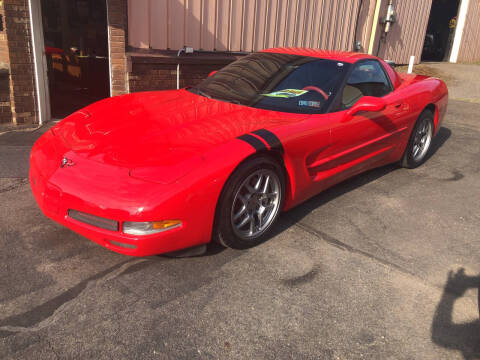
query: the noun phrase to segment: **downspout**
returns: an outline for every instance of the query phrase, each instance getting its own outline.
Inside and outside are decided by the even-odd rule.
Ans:
[[[368,54],[372,55],[376,34],[376,33],[379,21],[379,16],[381,5],[382,0],[376,0],[376,4],[372,26],[369,45],[368,50]]]
[[[354,41],[353,48],[354,46],[354,51],[359,51],[361,48],[361,41],[357,40],[358,25],[363,4],[363,0],[360,0],[360,1],[357,14],[355,27],[354,34]]]

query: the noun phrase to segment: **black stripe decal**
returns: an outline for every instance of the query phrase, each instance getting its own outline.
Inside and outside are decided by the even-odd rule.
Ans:
[[[240,136],[237,138],[246,142],[250,145],[257,151],[262,150],[266,150],[267,148],[265,144],[259,139],[252,135],[248,134],[245,134]]]
[[[265,129],[260,129],[253,132],[253,134],[255,134],[264,139],[269,145],[272,149],[276,149],[282,152],[283,154],[284,150],[284,149],[282,144],[279,138],[272,132]]]

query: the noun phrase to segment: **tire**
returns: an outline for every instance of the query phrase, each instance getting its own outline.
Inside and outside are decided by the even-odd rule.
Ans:
[[[222,192],[218,203],[214,225],[213,240],[226,247],[237,249],[246,249],[258,245],[267,239],[269,230],[278,218],[283,207],[285,190],[285,178],[283,169],[273,158],[266,156],[260,156],[246,160],[235,170],[225,185]]]
[[[413,129],[409,140],[401,161],[400,163],[402,167],[408,168],[412,169],[418,167],[426,161],[428,152],[430,148],[433,137],[434,125],[434,116],[430,110],[425,110],[419,117]]]

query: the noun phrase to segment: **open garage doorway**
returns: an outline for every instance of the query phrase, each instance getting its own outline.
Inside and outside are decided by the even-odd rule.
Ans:
[[[87,105],[110,95],[109,76],[108,42],[106,1],[92,0],[41,0],[41,9],[47,66],[49,92],[52,118],[62,118]]]
[[[447,61],[449,60],[454,38],[460,0],[433,0],[428,24],[426,34],[421,61]]]

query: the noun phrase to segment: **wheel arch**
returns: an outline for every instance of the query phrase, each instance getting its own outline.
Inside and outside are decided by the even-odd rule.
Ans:
[[[283,151],[276,149],[263,149],[255,152],[246,157],[236,165],[224,183],[222,187],[222,193],[228,181],[237,169],[244,163],[252,159],[257,157],[264,156],[268,157],[279,164],[283,172],[284,177],[285,181],[285,198],[284,207],[290,203],[293,198],[294,194],[294,190],[295,180],[294,174],[293,167],[290,160]],[[221,194],[217,200],[217,206],[220,198]]]
[[[267,150],[261,151],[249,157],[247,160],[255,156],[255,155],[260,156],[260,155],[267,156],[271,158],[279,164],[283,171],[285,182],[285,194],[284,208],[288,207],[292,201],[295,193],[295,178],[294,174],[293,165],[287,155],[282,151],[274,149]]]
[[[279,150],[273,149],[267,149],[263,150],[257,151],[247,156],[237,164],[232,170],[229,175],[222,184],[222,188],[217,198],[215,208],[215,218],[213,224],[212,230],[215,229],[215,225],[219,208],[220,200],[222,197],[226,186],[228,182],[235,172],[241,165],[250,160],[261,156],[268,157],[274,161],[279,165],[282,170],[285,181],[285,193],[284,208],[290,203],[293,197],[294,181],[293,173],[293,169],[290,162],[283,152]],[[214,235],[212,231],[212,236]]]
[[[282,151],[274,149],[266,149],[264,150],[260,150],[250,154],[237,163],[235,167],[231,170],[229,175],[224,180],[220,191],[216,200],[214,215],[211,231],[211,239],[215,240],[215,233],[214,233],[217,223],[221,200],[227,185],[230,180],[239,167],[246,162],[259,157],[267,157],[278,164],[282,170],[285,182],[285,196],[283,209],[285,205],[291,198],[292,194],[292,178],[291,173],[287,168],[291,168],[288,161],[286,162]]]
[[[436,131],[438,124],[438,110],[437,106],[433,103],[430,103],[426,105],[422,111],[422,113],[425,111],[431,111],[434,116],[434,131]]]

